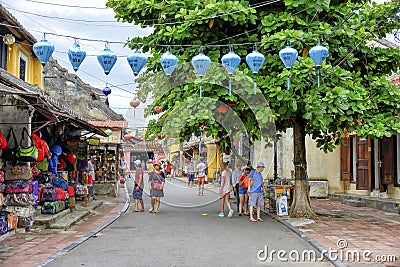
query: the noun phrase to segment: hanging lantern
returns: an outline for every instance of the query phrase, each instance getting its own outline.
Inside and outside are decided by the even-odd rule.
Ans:
[[[237,54],[233,52],[233,49],[231,45],[230,47],[230,52],[224,55],[221,59],[221,61],[226,69],[230,78],[229,83],[229,96],[231,96],[231,92],[232,90],[231,86],[232,80],[232,76],[234,72],[240,63],[241,59]]]
[[[249,67],[254,75],[254,94],[256,94],[256,75],[261,68],[265,60],[265,58],[262,54],[257,51],[257,48],[255,44],[253,51],[254,52],[252,52],[246,56],[246,61]]]
[[[106,44],[106,48],[101,52],[97,55],[97,59],[99,63],[103,69],[105,74],[108,75],[115,64],[117,60],[117,55],[109,49],[108,44]]]
[[[174,71],[178,65],[179,61],[178,58],[169,51],[168,51],[162,55],[160,59],[160,62],[162,67],[164,71],[167,76],[171,76]]]
[[[75,71],[78,71],[79,67],[85,58],[86,56],[86,52],[80,48],[80,46],[76,41],[68,51],[68,56],[69,60]]]
[[[125,134],[127,135],[124,135],[124,139],[128,141],[132,140],[133,138],[133,136],[129,134]]]
[[[106,86],[102,91],[104,95],[109,96],[107,95],[111,94],[111,89],[110,88]]]
[[[296,60],[298,56],[298,52],[297,50],[293,48],[288,44],[284,49],[280,50],[279,55],[280,58],[283,63],[288,70],[291,69],[292,66]],[[287,85],[287,90],[290,90],[290,76],[288,76]]]
[[[110,136],[112,134],[112,130],[110,129],[108,129],[104,131],[107,135],[108,136]]]
[[[137,76],[147,62],[147,59],[142,52],[137,49],[133,52],[133,54],[127,57],[127,60],[135,76]]]
[[[317,45],[310,49],[309,54],[312,59],[318,70],[318,89],[320,86],[320,71],[322,64],[328,55],[329,53],[328,49],[320,44],[320,40],[319,40]]]
[[[133,99],[130,101],[130,106],[134,108],[134,118],[135,116],[135,112],[136,108],[140,105],[140,101]]]
[[[154,108],[154,111],[159,114],[160,113],[163,111],[161,107],[158,106]]]
[[[193,57],[192,60],[192,65],[199,76],[200,78],[201,79],[204,77],[205,74],[211,63],[211,62],[210,58],[203,53],[203,47],[201,47],[200,50],[199,54]],[[200,84],[200,97],[202,97],[202,80],[201,80]]]
[[[41,41],[37,42],[33,45],[33,51],[35,55],[39,60],[43,66],[46,64],[54,51],[54,45],[46,40],[44,35],[43,38]]]

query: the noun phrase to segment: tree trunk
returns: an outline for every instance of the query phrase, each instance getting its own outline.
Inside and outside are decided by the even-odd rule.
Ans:
[[[295,177],[295,186],[294,195],[291,207],[289,213],[291,217],[298,217],[315,218],[316,216],[315,212],[311,207],[310,200],[308,192],[308,181],[306,180],[307,170],[306,152],[305,139],[306,135],[305,128],[306,124],[305,120],[300,117],[296,117],[294,125],[294,155]]]

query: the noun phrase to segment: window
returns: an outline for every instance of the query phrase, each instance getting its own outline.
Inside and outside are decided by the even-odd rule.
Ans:
[[[19,57],[19,73],[18,77],[22,80],[26,81],[27,79],[27,65],[28,59],[25,55],[20,52]]]

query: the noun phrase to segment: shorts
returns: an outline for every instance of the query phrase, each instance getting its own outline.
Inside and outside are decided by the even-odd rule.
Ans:
[[[194,174],[189,174],[188,177],[189,181],[194,181]]]
[[[198,177],[198,182],[204,182],[205,180],[205,176],[200,176],[202,177]]]
[[[134,187],[133,192],[133,199],[137,199],[141,200],[142,199],[142,195],[143,189],[141,188],[138,189],[140,190],[136,190]]]
[[[171,175],[171,172],[166,172],[166,175]]]
[[[244,188],[240,186],[239,187],[239,194],[243,194],[241,195],[247,194],[247,192],[248,188]]]
[[[259,206],[263,206],[264,204],[264,197],[263,193],[259,193],[251,192],[249,194],[249,205],[254,207]]]

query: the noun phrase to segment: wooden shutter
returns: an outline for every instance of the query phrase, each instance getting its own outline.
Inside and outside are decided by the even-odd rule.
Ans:
[[[351,154],[350,145],[350,138],[342,138],[343,144],[340,148],[340,157],[341,161],[340,162],[341,176],[341,180],[344,181],[350,181],[351,171],[351,163],[350,158]]]
[[[394,160],[395,156],[394,151],[395,151],[394,147],[395,143],[393,137],[388,138],[384,137],[381,141],[382,164],[382,183],[385,184],[393,184],[394,182],[394,175],[395,177],[394,170]]]

